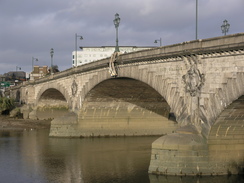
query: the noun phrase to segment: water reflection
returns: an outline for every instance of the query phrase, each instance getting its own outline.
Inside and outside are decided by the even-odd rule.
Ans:
[[[150,149],[151,143],[158,137],[112,138],[97,138],[93,139],[89,138],[80,139],[50,138],[48,136],[48,131],[26,131],[21,135],[14,132],[1,132],[0,145],[1,162],[0,167],[0,178],[6,182],[15,182],[15,178],[19,178],[19,182],[149,182],[147,171],[150,159]],[[4,168],[6,164],[8,167]]]
[[[8,132],[0,132],[0,178],[1,182],[12,182],[10,183],[28,182],[47,183],[45,182],[64,183],[68,182],[87,183],[109,183],[114,182],[118,183],[122,182],[131,183],[168,183],[187,182],[191,183],[204,182],[222,182],[220,183],[242,182],[243,179],[236,176],[226,177],[209,177],[205,178],[187,177],[171,177],[148,175],[147,171],[149,166],[151,149],[151,143],[159,137],[143,137],[109,138],[85,138],[83,139],[49,138],[47,129],[40,131]]]

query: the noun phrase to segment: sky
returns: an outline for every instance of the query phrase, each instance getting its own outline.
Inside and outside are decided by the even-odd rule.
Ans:
[[[54,48],[53,65],[57,65],[60,71],[65,70],[72,67],[72,53],[75,49],[75,34],[83,36],[83,40],[77,40],[77,46],[116,46],[116,30],[113,21],[117,12],[121,19],[118,30],[119,46],[160,46],[153,41],[161,39],[163,46],[175,44],[196,39],[196,4],[197,0],[0,0],[0,74],[21,69],[21,71],[30,72],[32,68],[32,57],[38,58],[38,62],[34,61],[34,65],[44,66],[43,65],[51,66],[50,48]],[[244,32],[244,0],[198,0],[198,25],[197,38],[202,39],[223,36],[221,29],[224,20],[226,19],[231,26],[227,34],[234,34]]]

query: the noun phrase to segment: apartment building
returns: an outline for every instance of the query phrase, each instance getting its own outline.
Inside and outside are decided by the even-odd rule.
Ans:
[[[74,51],[72,53],[72,65],[73,67],[85,64],[99,60],[105,58],[109,57],[114,53],[115,49],[115,47],[113,46],[102,46],[100,47],[80,47],[80,50]],[[119,48],[121,53],[127,53],[147,49],[154,48],[152,47],[145,47],[127,46],[120,46]]]

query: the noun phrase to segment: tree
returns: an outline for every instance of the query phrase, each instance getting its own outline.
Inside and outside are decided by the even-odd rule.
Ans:
[[[49,73],[51,73],[51,68],[53,71],[53,73],[60,72],[57,65],[54,65],[48,69]]]

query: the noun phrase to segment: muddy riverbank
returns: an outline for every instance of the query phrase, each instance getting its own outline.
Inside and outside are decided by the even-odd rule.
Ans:
[[[23,130],[40,129],[49,129],[50,127],[51,120],[39,120],[23,119],[11,118],[7,115],[0,115],[0,130]]]

